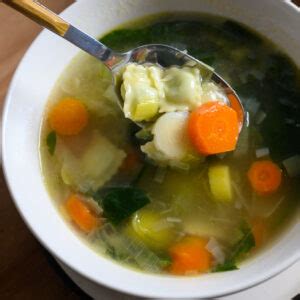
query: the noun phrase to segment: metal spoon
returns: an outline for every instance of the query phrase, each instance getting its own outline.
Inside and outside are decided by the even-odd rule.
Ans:
[[[140,64],[151,63],[157,63],[164,67],[188,65],[194,67],[198,67],[206,71],[211,74],[211,79],[216,83],[223,88],[229,101],[228,105],[237,111],[241,131],[244,121],[244,109],[238,96],[228,83],[210,67],[204,63],[185,53],[171,46],[160,44],[151,44],[140,46],[124,53],[118,52],[111,49],[92,37],[73,26],[64,20],[56,14],[37,2],[32,0],[2,0],[2,2],[15,9],[39,24],[67,40],[79,48],[100,60],[106,67],[110,69],[113,74],[115,88],[118,95],[121,108],[123,107],[123,101],[120,95],[120,85],[117,79],[118,71],[128,63],[136,63]]]

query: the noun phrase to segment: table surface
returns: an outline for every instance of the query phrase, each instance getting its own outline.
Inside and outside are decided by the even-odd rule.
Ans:
[[[50,255],[37,241],[27,228],[17,212],[5,183],[3,172],[0,170],[0,299],[89,299],[65,274]],[[40,31],[40,27],[28,19],[0,3],[0,105],[2,106],[7,89],[15,68],[30,44]],[[42,2],[47,6],[57,12],[59,12],[73,2],[72,0],[46,0]]]
[[[0,171],[0,286],[0,299],[89,299],[64,273],[52,257],[48,253],[37,241],[29,231],[20,217],[13,203],[6,185],[2,171]],[[0,106],[1,108],[10,81],[14,71],[19,61],[32,41],[40,31],[40,27],[16,12],[0,4]],[[74,1],[73,0],[46,0],[41,2],[58,13]],[[300,5],[300,0],[295,0],[294,2]]]

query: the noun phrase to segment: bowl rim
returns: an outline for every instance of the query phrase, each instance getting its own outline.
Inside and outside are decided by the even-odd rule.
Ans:
[[[22,76],[22,71],[23,65],[27,62],[28,56],[32,49],[37,44],[41,37],[45,34],[46,30],[44,29],[34,40],[26,52],[19,64],[15,72],[12,80],[9,86],[7,94],[4,103],[2,117],[3,122],[2,131],[2,145],[3,169],[4,175],[8,188],[18,212],[31,232],[38,240],[52,255],[56,257],[69,267],[90,280],[97,283],[124,293],[146,297],[169,297],[167,293],[160,293],[159,291],[155,291],[144,293],[141,288],[123,287],[117,286],[112,283],[102,279],[93,277],[92,275],[80,268],[80,264],[75,265],[68,257],[68,255],[62,255],[61,253],[57,253],[47,242],[47,237],[41,236],[36,228],[32,227],[22,209],[17,192],[12,188],[13,174],[10,174],[8,169],[9,161],[8,157],[9,155],[6,145],[6,138],[7,132],[6,121],[8,117],[10,104],[12,100],[12,93],[17,87],[19,77]],[[243,281],[242,283],[213,294],[206,295],[205,297],[219,297],[235,293],[247,289],[265,281],[275,276],[287,268],[300,259],[300,251],[299,253],[295,253],[288,258],[281,261],[271,270],[266,271],[256,275],[254,279],[248,279]],[[77,1],[66,8],[61,14],[63,15],[79,3]],[[191,293],[189,294],[185,294],[185,297],[199,297],[199,293]],[[174,283],[182,277],[174,278]],[[155,276],[156,278],[160,278],[160,276]],[[131,271],[128,267],[127,271]]]

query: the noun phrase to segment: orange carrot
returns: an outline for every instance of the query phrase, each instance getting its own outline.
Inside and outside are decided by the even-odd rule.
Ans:
[[[86,203],[81,199],[79,195],[75,194],[72,194],[67,200],[65,206],[66,204],[66,209],[72,220],[77,224],[80,229],[87,233],[91,232],[93,230],[98,226],[100,225],[100,219],[95,216],[90,209]]]
[[[255,248],[262,246],[265,241],[266,237],[266,225],[265,221],[261,218],[258,218],[258,217],[251,221],[252,228],[252,232],[255,240]]]
[[[170,273],[178,275],[182,275],[190,273],[200,273],[207,272],[211,268],[212,264],[212,256],[210,252],[205,248],[209,240],[195,236],[190,236],[184,238],[184,239],[171,247],[169,251],[172,259],[172,263],[169,269]]]
[[[282,179],[282,172],[280,168],[276,164],[269,160],[260,160],[262,161],[257,161],[252,164],[248,172],[248,178],[252,187],[256,192],[257,194],[262,195],[269,195],[277,191],[280,186]]]
[[[221,153],[234,150],[237,142],[239,129],[239,124],[237,114],[235,110],[221,102],[207,102],[191,113],[188,122],[188,131],[191,142],[201,154],[206,155]]]
[[[75,135],[79,133],[86,126],[88,122],[88,113],[86,108],[83,103],[78,100],[71,98],[65,98],[59,102],[54,106],[50,112],[49,117],[50,126],[60,135]]]

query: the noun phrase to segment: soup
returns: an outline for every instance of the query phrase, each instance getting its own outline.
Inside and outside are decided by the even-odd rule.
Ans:
[[[188,108],[176,108],[171,112],[165,112],[149,126],[142,129],[130,120],[130,109],[126,119],[120,108],[117,97],[112,86],[110,73],[99,61],[83,53],[74,58],[58,80],[49,98],[41,131],[40,143],[41,163],[47,188],[63,217],[94,250],[122,264],[143,271],[160,274],[191,275],[210,272],[231,271],[237,269],[244,260],[254,256],[270,244],[294,218],[299,205],[300,143],[300,81],[299,72],[290,60],[268,41],[241,25],[221,18],[204,15],[170,15],[166,14],[135,22],[107,34],[100,40],[115,50],[123,51],[148,43],[163,43],[179,48],[211,66],[232,85],[242,100],[246,112],[244,126],[234,147],[223,151],[206,152],[202,155],[188,155],[188,159],[178,159],[183,140],[166,144],[177,123],[191,113]],[[147,115],[135,114],[136,120],[156,118],[158,107],[147,105]],[[173,122],[159,126],[154,124],[166,116]],[[156,136],[165,147],[153,150]],[[203,148],[203,143],[197,148],[194,142],[192,152]],[[161,153],[170,154],[167,160]],[[207,95],[213,95],[211,89]]]

